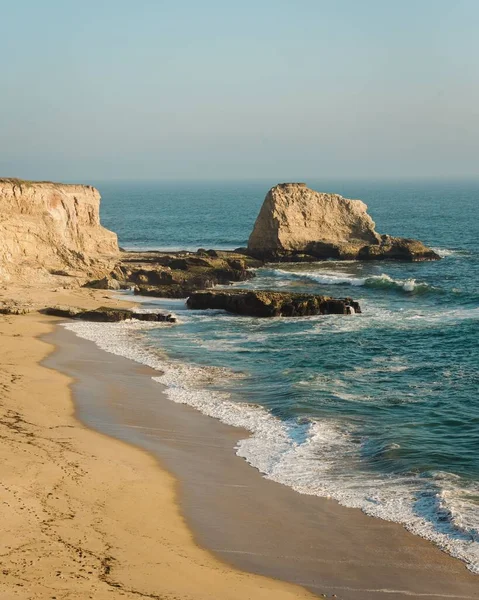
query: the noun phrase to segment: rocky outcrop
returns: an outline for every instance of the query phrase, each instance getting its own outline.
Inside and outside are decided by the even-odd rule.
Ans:
[[[336,194],[322,193],[310,189],[303,183],[284,183],[273,187],[267,194],[249,239],[247,251],[249,255],[265,260],[313,260],[333,258],[338,259],[358,259],[362,260],[393,259],[415,261],[440,259],[438,255],[418,241],[378,234],[375,230],[375,223],[367,213],[367,206],[361,200],[350,200]]]
[[[110,276],[106,276],[98,280],[95,280],[87,282],[84,287],[87,287],[95,289],[100,289],[107,290],[118,291],[122,289],[120,282],[116,279]]]
[[[68,306],[53,306],[43,309],[41,312],[50,316],[100,322],[118,322],[133,319],[150,322],[165,322],[176,323],[176,318],[170,314],[166,314],[159,312],[140,312],[128,309],[115,308],[109,307],[101,307],[91,310],[82,309]]]
[[[112,269],[119,256],[117,236],[101,226],[99,213],[100,193],[92,186],[61,184],[46,182],[30,182],[13,179],[0,179],[0,282],[38,282],[51,280],[53,275],[100,278]]]
[[[187,252],[168,253],[158,252],[142,252],[122,253],[120,264],[110,276],[117,280],[121,287],[133,287],[136,294],[148,296],[181,298],[185,298],[193,291],[209,288],[219,284],[225,285],[235,282],[243,281],[254,277],[254,273],[250,270],[250,266],[260,266],[259,262],[232,252],[212,251],[201,250],[195,253]],[[94,282],[88,285],[109,285],[111,290],[111,279],[100,282]]]
[[[187,300],[188,308],[197,310],[214,309],[222,309],[236,314],[261,317],[276,317],[280,316],[289,317],[325,314],[349,314],[361,312],[359,304],[350,298],[339,299],[318,295],[255,290],[253,291],[245,290],[203,291],[192,293]]]
[[[0,315],[20,315],[27,314],[35,310],[35,306],[33,303],[16,300],[8,300],[6,301],[0,301]]]

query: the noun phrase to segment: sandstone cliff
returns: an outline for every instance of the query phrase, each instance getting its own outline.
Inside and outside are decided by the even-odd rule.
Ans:
[[[386,258],[408,260],[427,260],[440,258],[435,253],[418,241],[381,235],[375,231],[375,223],[367,213],[367,206],[361,200],[350,200],[336,194],[321,193],[310,189],[303,183],[282,183],[272,188],[267,194],[248,242],[248,254],[266,260],[294,260],[302,258],[324,259],[328,258],[369,260]]]
[[[99,277],[112,270],[119,253],[116,235],[101,226],[99,214],[100,193],[91,186],[22,181],[14,179],[0,179],[0,282],[12,282],[33,283],[51,280],[54,273],[88,278]]]

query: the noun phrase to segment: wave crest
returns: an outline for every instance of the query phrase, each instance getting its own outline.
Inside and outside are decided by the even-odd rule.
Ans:
[[[273,276],[290,279],[305,279],[326,285],[346,285],[382,289],[391,289],[401,291],[408,293],[423,293],[433,291],[438,289],[423,282],[418,282],[412,278],[404,280],[395,279],[384,273],[363,278],[359,278],[349,274],[326,271],[292,271],[280,269],[275,269],[270,272]]]
[[[412,532],[434,542],[451,554],[463,560],[471,571],[479,572],[479,540],[476,504],[474,500],[479,491],[475,486],[464,489],[464,483],[451,474],[436,474],[432,479],[410,474],[392,476],[367,473],[361,467],[361,450],[364,444],[355,431],[345,429],[343,424],[330,420],[307,419],[282,421],[260,406],[232,401],[227,393],[221,393],[205,386],[214,376],[231,377],[234,373],[226,369],[213,369],[172,361],[144,346],[134,333],[145,328],[145,324],[137,322],[114,324],[81,322],[64,326],[79,336],[94,342],[102,349],[146,365],[158,370],[158,376],[153,378],[166,386],[166,393],[172,401],[192,406],[201,412],[231,425],[251,431],[250,437],[237,441],[236,452],[267,478],[291,487],[300,493],[333,498],[346,506],[359,508],[372,516],[401,523]],[[395,451],[399,449],[395,443],[382,450]]]

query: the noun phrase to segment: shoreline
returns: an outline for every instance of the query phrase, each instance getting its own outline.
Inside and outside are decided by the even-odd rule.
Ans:
[[[38,337],[52,333],[59,320],[34,313],[20,316],[1,316],[2,358],[0,365],[0,380],[2,388],[0,453],[3,468],[0,496],[5,524],[0,545],[2,572],[0,586],[1,598],[39,600],[57,598],[78,600],[116,598],[208,599],[218,597],[234,600],[245,598],[275,599],[312,598],[311,594],[301,588],[231,568],[197,546],[180,513],[176,499],[176,483],[173,477],[160,467],[157,460],[144,451],[87,428],[74,417],[74,405],[70,377],[42,365],[55,348]]]
[[[150,380],[157,372],[121,357],[109,354],[71,332],[57,329],[56,340],[60,334],[62,351],[79,353],[71,363],[77,367],[85,353],[101,363],[107,386],[120,377],[123,396],[120,408],[110,407],[103,419],[97,414],[89,426],[144,448],[155,455],[180,482],[182,511],[201,546],[209,548],[222,559],[238,568],[300,583],[316,593],[336,594],[340,598],[349,599],[418,597],[425,598],[478,598],[477,577],[468,572],[464,564],[447,555],[427,541],[413,535],[399,525],[368,517],[357,509],[347,509],[330,500],[312,496],[303,496],[284,486],[267,480],[233,453],[239,430],[166,399],[161,402],[161,416],[157,414],[161,385]],[[85,378],[93,378],[97,385],[99,373],[92,373],[90,366],[80,371],[79,382],[91,388]],[[287,535],[272,531],[272,522],[285,526],[285,518],[290,526]],[[136,390],[141,390],[141,408],[137,391],[134,410],[127,401]],[[82,393],[77,385],[75,392],[80,409],[88,413],[88,409],[78,397]],[[106,428],[116,413],[116,430]],[[258,516],[269,512],[268,520],[262,523]],[[214,445],[202,443],[201,438],[215,441]],[[218,530],[227,530],[227,537],[218,536]],[[122,429],[122,419],[127,419],[127,426]],[[225,507],[236,507],[232,512],[225,511]],[[107,395],[99,393],[98,400]]]

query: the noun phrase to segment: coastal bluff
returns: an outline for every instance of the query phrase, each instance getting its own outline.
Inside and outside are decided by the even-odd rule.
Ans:
[[[282,261],[334,259],[353,260],[392,259],[413,261],[436,260],[440,258],[435,252],[417,240],[382,235],[376,232],[374,222],[367,212],[367,205],[360,200],[351,200],[336,194],[318,192],[309,188],[303,183],[282,183],[272,187],[267,194],[248,241],[247,254],[266,261]]]
[[[87,278],[100,277],[109,272],[120,258],[116,234],[100,226],[100,194],[93,186],[26,181],[15,179],[0,179],[0,282],[17,283],[32,283],[49,282],[56,274]]]

